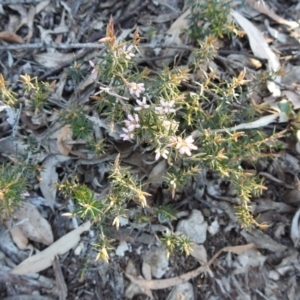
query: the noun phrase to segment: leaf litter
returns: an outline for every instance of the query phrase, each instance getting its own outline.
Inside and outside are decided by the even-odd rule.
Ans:
[[[96,136],[108,136],[112,145],[109,151],[101,157],[87,156],[83,145],[74,141],[69,127],[58,123],[57,118],[49,115],[25,116],[21,113],[20,132],[14,140],[3,133],[0,140],[1,154],[17,161],[17,153],[25,154],[27,150],[23,142],[24,134],[37,137],[41,155],[32,154],[33,164],[40,165],[39,180],[32,183],[32,189],[41,193],[51,210],[43,204],[38,208],[27,202],[11,220],[6,221],[7,228],[1,228],[1,251],[0,280],[13,281],[21,292],[21,278],[36,290],[53,296],[58,293],[28,274],[42,271],[53,265],[54,273],[48,269],[46,279],[54,285],[53,278],[60,272],[52,262],[59,255],[63,278],[59,276],[61,297],[66,298],[66,288],[62,281],[67,283],[69,297],[74,298],[85,293],[85,289],[78,287],[78,277],[72,275],[81,263],[89,263],[91,267],[83,277],[87,287],[101,299],[110,294],[116,299],[123,299],[124,283],[125,276],[131,280],[125,281],[126,289],[125,295],[130,299],[144,293],[151,298],[170,299],[181,294],[173,289],[170,293],[164,290],[175,286],[193,285],[198,291],[198,297],[205,299],[238,299],[258,299],[258,295],[268,299],[299,299],[299,256],[296,249],[299,245],[299,162],[297,146],[300,142],[288,138],[283,144],[284,150],[278,154],[273,163],[263,167],[260,175],[266,179],[269,188],[265,198],[255,199],[252,209],[255,217],[268,221],[269,227],[264,230],[258,228],[250,232],[239,228],[236,222],[233,205],[240,202],[233,194],[222,196],[222,180],[199,179],[197,185],[202,187],[198,199],[188,202],[177,222],[190,219],[193,209],[201,211],[207,225],[218,219],[218,228],[206,230],[206,241],[192,244],[191,258],[179,257],[169,259],[169,268],[162,279],[152,279],[151,264],[138,261],[147,250],[160,248],[156,234],[164,231],[167,226],[158,227],[144,223],[142,232],[138,224],[128,223],[117,232],[112,228],[108,228],[121,243],[125,241],[132,247],[132,252],[126,251],[123,257],[113,256],[111,265],[102,268],[104,274],[93,270],[99,268],[100,263],[94,262],[94,252],[84,246],[94,241],[89,222],[75,229],[70,225],[65,234],[57,240],[51,217],[67,206],[61,203],[56,183],[76,172],[88,182],[93,182],[99,193],[104,186],[107,167],[105,163],[113,163],[119,151],[132,172],[138,174],[157,197],[157,201],[168,202],[172,198],[162,189],[158,192],[157,186],[162,182],[168,167],[164,159],[156,163],[153,156],[148,157],[132,145],[128,145],[120,140],[121,127],[116,123],[113,129],[107,120],[95,115],[85,114],[94,125],[100,128]],[[234,5],[232,15],[244,30],[255,58],[251,62],[246,55],[226,57],[230,68],[243,72],[245,65],[253,75],[262,68],[262,59],[266,59],[266,68],[275,72],[285,70],[289,76],[278,75],[275,81],[268,81],[269,96],[252,94],[258,109],[268,104],[268,115],[261,116],[254,121],[223,129],[217,132],[228,132],[274,126],[283,126],[289,122],[289,116],[282,109],[284,103],[278,100],[279,95],[286,98],[294,114],[299,107],[298,66],[291,60],[289,65],[282,62],[285,44],[292,40],[297,45],[298,23],[279,15],[282,10],[277,2],[271,8],[265,3],[247,0],[248,6],[257,11],[254,18],[243,16],[243,11]],[[94,2],[80,4],[58,1],[56,7],[49,1],[43,1],[38,4],[9,5],[9,14],[17,23],[5,24],[6,20],[0,22],[1,45],[32,43],[40,37],[43,43],[77,42],[76,34],[89,41],[86,37],[92,37],[94,30],[102,30],[110,14],[123,15],[126,4],[114,7],[109,0],[99,4],[101,11],[88,13]],[[163,37],[163,44],[158,44],[155,35],[149,40],[157,59],[167,57],[157,62],[157,68],[164,63],[172,63],[177,55],[183,52],[187,42],[184,30],[188,29],[188,10],[182,9],[177,1],[156,2],[145,4],[145,11],[150,15],[155,31]],[[32,66],[30,71],[37,74],[56,68],[63,78],[59,83],[55,101],[63,107],[69,75],[59,68],[85,50],[55,51],[46,47],[27,56]],[[9,52],[6,67],[3,71],[4,77],[17,88],[17,67],[23,67],[17,52]],[[82,78],[71,96],[72,102],[76,102],[80,94],[90,95],[94,89],[93,84],[95,77],[94,73]],[[134,26],[126,18],[120,24],[120,35],[124,38],[133,33]],[[74,26],[76,13],[84,11],[93,21]],[[134,14],[134,19],[145,34],[150,25],[143,25],[143,10]],[[10,119],[18,118],[17,114],[7,111],[7,116],[1,119],[20,130]],[[8,289],[0,289],[1,298],[14,294]],[[218,65],[211,62],[208,66],[213,66],[218,74],[224,73]],[[282,44],[275,43],[271,46],[264,33],[268,31],[272,40]],[[295,5],[289,8],[295,15],[299,14],[300,8]],[[94,57],[100,52],[93,50],[85,57]],[[7,12],[7,6],[1,5],[0,13]],[[103,285],[100,290],[95,287],[94,278],[98,278],[97,286]],[[89,236],[79,237],[84,231],[89,231]],[[87,100],[82,97],[81,106],[87,105]],[[53,21],[54,16],[61,19],[59,23]],[[115,284],[106,283],[109,276]],[[52,147],[48,137],[55,139]],[[76,247],[76,257],[70,250]],[[88,174],[98,180],[94,181],[88,178]],[[125,265],[125,273],[118,272]],[[92,42],[104,36],[103,32]],[[251,280],[246,279],[239,274],[245,274]],[[200,136],[200,132],[194,132],[193,136]],[[12,274],[26,274],[19,277]],[[137,7],[142,3],[136,0]],[[37,252],[31,255],[28,250]],[[82,255],[88,257],[84,262]],[[77,285],[71,286],[75,279]],[[278,7],[276,14],[273,7]],[[203,20],[204,27],[208,20]],[[207,194],[207,186],[211,193]]]

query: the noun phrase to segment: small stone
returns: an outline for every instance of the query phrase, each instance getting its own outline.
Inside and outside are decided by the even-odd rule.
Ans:
[[[168,296],[167,300],[179,300],[177,299],[184,300],[194,300],[194,297],[193,286],[191,283],[187,282],[185,282],[174,287],[171,292]]]
[[[187,220],[181,220],[178,224],[176,230],[184,234],[192,239],[195,243],[200,244],[204,243],[206,240],[206,235],[208,224],[204,220],[204,218],[201,212],[202,211],[196,210],[194,209]]]
[[[268,275],[269,278],[275,281],[278,281],[280,277],[280,275],[277,271],[273,270],[271,270]]]
[[[168,269],[168,261],[167,254],[166,250],[162,248],[152,247],[145,255],[143,259],[143,261],[151,266],[151,270],[152,276],[159,279],[160,278],[165,274]]]
[[[116,250],[116,255],[120,257],[123,257],[124,256],[126,251],[130,250],[126,241],[120,241],[119,245]]]
[[[122,217],[119,217],[119,221],[120,227],[124,227],[128,225],[129,223],[129,222],[128,218],[124,217],[120,216]]]
[[[208,228],[208,230],[211,235],[215,235],[219,230],[219,226],[220,228],[218,221],[216,220],[214,220]]]

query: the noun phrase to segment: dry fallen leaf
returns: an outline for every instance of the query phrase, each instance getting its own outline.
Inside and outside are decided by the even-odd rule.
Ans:
[[[86,77],[83,81],[81,81],[76,90],[79,92],[81,92],[85,90],[88,86],[95,83],[96,80],[97,82],[98,75],[98,71],[94,71],[96,72],[92,72],[87,76]]]
[[[206,264],[207,262],[207,253],[205,247],[203,245],[199,245],[193,242],[192,245],[192,249],[190,254],[202,264]]]
[[[72,150],[73,145],[72,144],[68,144],[68,142],[72,142],[72,131],[70,127],[70,125],[64,125],[59,131],[57,137],[57,146],[59,150],[61,153],[62,154],[67,156]]]
[[[267,28],[270,35],[278,41],[283,44],[287,44],[289,36],[286,34],[282,33],[270,26],[269,22],[266,18],[265,22],[264,22]]]
[[[184,44],[180,37],[181,34],[184,30],[189,28],[189,22],[188,17],[191,12],[189,8],[187,11],[180,15],[167,31],[166,33],[165,40],[165,45],[180,46],[184,45]],[[169,56],[174,57],[178,51],[178,49],[176,49],[167,47],[160,52],[160,56]],[[165,59],[164,62],[166,64],[170,63],[173,59],[174,58],[168,58],[170,59]]]
[[[162,178],[165,173],[167,166],[167,161],[165,160],[163,160],[160,162],[153,168],[148,176],[148,179],[143,183],[160,183],[162,182]]]
[[[45,245],[49,245],[53,243],[53,235],[51,227],[47,220],[42,216],[34,205],[25,202],[14,214],[13,216],[15,223],[23,222],[19,226],[11,230],[11,234],[19,228],[24,235],[24,236],[33,241],[45,244]]]
[[[232,10],[231,14],[242,28],[244,29],[248,36],[251,49],[257,57],[263,58],[268,60],[268,70],[271,72],[277,72],[280,68],[280,63],[278,58],[268,45],[262,33],[248,20],[236,11]],[[281,79],[280,76],[276,76],[273,81],[268,81],[267,84],[268,88],[272,93],[274,97],[280,96],[281,92],[279,86],[275,83],[280,83]]]
[[[91,225],[90,221],[88,221],[83,224],[77,228],[65,235],[55,242],[50,246],[41,252],[37,253],[37,254],[30,257],[14,268],[11,272],[12,274],[21,275],[36,273],[41,271],[51,266],[53,260],[57,255],[61,255],[65,253],[75,246],[80,240],[80,235],[84,232],[89,230]]]
[[[270,115],[264,116],[255,121],[247,123],[243,123],[238,125],[234,127],[227,128],[214,130],[210,131],[210,133],[215,132],[229,132],[247,129],[251,129],[260,128],[268,125],[272,123],[284,123],[288,121],[288,119],[287,115],[283,112],[279,113],[275,113]],[[191,135],[195,138],[200,137],[203,133],[197,130],[195,130]]]
[[[292,221],[291,226],[290,235],[295,247],[297,247],[299,245],[300,239],[300,229],[299,225],[300,209],[298,209],[298,210],[295,214]]]
[[[49,204],[53,209],[55,203],[56,197],[56,193],[57,189],[56,184],[58,181],[58,175],[56,171],[56,167],[58,163],[66,161],[72,158],[61,155],[49,155],[44,161],[42,166],[42,170],[40,174],[40,188],[42,193],[44,197],[49,203]]]
[[[29,242],[28,238],[26,237],[22,231],[19,226],[18,226],[11,229],[10,228],[10,232],[12,239],[17,246],[18,248],[22,250],[27,249]],[[10,226],[10,221],[8,220],[5,221],[5,225],[8,229]]]
[[[20,36],[12,32],[7,31],[3,31],[1,32],[0,33],[0,39],[1,39],[7,42],[23,44],[25,42],[23,38]]]
[[[42,1],[35,7],[32,5],[29,6],[28,10],[24,9],[21,5],[22,8],[21,13],[22,19],[16,30],[17,31],[24,25],[26,25],[28,28],[28,33],[25,39],[26,39],[27,42],[30,42],[31,39],[33,34],[33,28],[34,18],[36,14],[40,14],[38,13],[43,10],[50,2],[49,0],[47,1]],[[19,9],[20,5],[15,5],[17,6],[11,7],[11,8],[18,11],[19,13]]]
[[[41,65],[42,65],[47,68],[55,68],[59,67],[65,62],[70,60],[75,57],[74,56],[72,53],[63,53],[56,52],[52,53],[45,53],[37,54],[33,55],[34,59]]]
[[[250,231],[252,232],[248,232],[245,230],[241,230],[241,235],[245,238],[247,242],[254,243],[257,247],[258,248],[262,249],[266,249],[272,252],[278,252],[283,251],[287,249],[287,247],[274,241],[271,237],[264,233],[260,230],[256,229],[254,229]]]
[[[269,8],[267,3],[264,1],[250,0],[246,0],[247,4],[249,5],[256,10],[266,15],[278,23],[286,25],[292,28],[294,28],[299,27],[299,23],[295,21],[290,21],[286,20],[279,16],[275,13]]]
[[[252,68],[258,69],[262,67],[262,62],[257,59],[250,57],[245,56],[247,55],[239,54],[231,54],[227,56],[227,59],[230,61],[236,61],[240,63],[242,65],[247,67]]]

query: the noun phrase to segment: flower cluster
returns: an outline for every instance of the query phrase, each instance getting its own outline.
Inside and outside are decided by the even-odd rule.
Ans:
[[[169,101],[165,101],[161,99],[160,102],[161,106],[155,108],[156,111],[160,114],[167,114],[174,113],[177,111],[172,107],[174,107],[175,101],[173,100]]]
[[[124,141],[129,140],[134,138],[134,130],[138,128],[140,128],[139,120],[139,116],[136,114],[133,115],[135,116],[129,115],[128,116],[127,115],[128,119],[124,121],[126,128],[122,128],[122,130],[125,132],[119,136],[122,138],[123,138]]]
[[[167,159],[170,152],[165,148],[170,147],[168,148],[174,147],[182,155],[187,154],[185,155],[191,156],[191,151],[199,148],[193,144],[194,140],[193,137],[189,136],[184,139],[180,137],[174,136],[169,137],[169,144],[162,148],[157,148],[155,151],[155,160],[157,160],[161,157]],[[123,132],[120,136],[124,141],[134,139],[134,131],[140,127],[140,122],[138,114],[130,115],[130,113],[127,117],[128,119],[124,121],[126,127],[122,128],[124,133]],[[165,101],[161,99],[160,101],[161,107],[155,107],[155,110],[159,115],[168,114],[176,112],[175,108],[173,108],[175,104],[174,100],[169,101]],[[146,97],[143,97],[142,100],[137,99],[136,102],[138,106],[133,109],[136,111],[147,110],[151,106],[147,102]],[[168,131],[176,132],[178,127],[177,122],[167,120],[163,120],[163,124]],[[145,90],[143,84],[138,84],[134,83],[135,91],[131,90],[131,93],[139,94]]]
[[[194,140],[191,135],[185,139],[175,136],[171,136],[169,141],[170,143],[161,147],[155,149],[155,159],[157,160],[161,157],[167,160],[170,153],[170,150],[166,148],[174,147],[182,155],[187,154],[185,155],[191,156],[191,150],[195,150],[198,148],[193,144]],[[160,99],[159,101],[160,105],[155,107],[154,110],[159,116],[157,117],[160,119],[163,126],[163,135],[167,133],[168,136],[170,132],[176,132],[178,128],[178,122],[172,119],[165,118],[165,116],[176,112],[175,104],[175,100],[168,100]],[[134,131],[138,128],[140,128],[140,122],[138,113],[133,115],[128,115],[128,119],[124,121],[126,127],[122,128],[123,132],[120,136],[124,141],[134,139],[135,135]],[[118,74],[123,80],[129,89],[129,93],[139,98],[141,94],[145,92],[144,83],[129,82],[124,78],[122,74]],[[134,111],[139,111],[146,110],[150,108],[150,106],[147,102],[146,97],[142,97],[142,100],[136,99],[137,106],[134,107]],[[125,58],[129,60],[135,55],[131,52],[133,48],[132,45],[127,48],[124,45],[121,51],[126,54]]]
[[[187,154],[185,155],[191,156],[191,150],[195,150],[199,148],[193,144],[194,140],[192,136],[188,136],[187,138],[183,139],[180,137],[175,136],[171,136],[170,139],[170,143],[166,145],[168,146],[166,147],[175,147],[181,155]],[[164,148],[161,149],[159,148],[155,150],[156,155],[154,160],[158,160],[161,156],[166,159],[167,159],[169,152],[170,151]]]
[[[121,50],[120,48],[120,52],[122,56],[123,54],[127,60],[132,60],[130,59],[136,55],[132,52],[133,48],[133,45],[131,45],[126,48],[126,46],[125,44]]]
[[[131,95],[137,95],[135,96],[140,97],[140,94],[144,92],[145,91],[144,84],[145,83],[140,83],[130,82],[132,83],[128,83],[129,91]]]
[[[161,156],[166,159],[168,158],[169,150],[165,149],[156,149],[155,152],[156,153],[155,160],[158,160]]]
[[[174,147],[175,146],[177,150],[178,150],[181,155],[186,154],[189,156],[191,156],[191,150],[196,150],[199,148],[193,144],[194,140],[192,136],[188,136],[187,138],[183,139],[180,137],[172,136],[170,139],[171,143],[170,143],[166,146],[170,147]]]
[[[136,111],[140,111],[146,109],[147,109],[151,106],[147,104],[146,101],[146,97],[143,97],[142,101],[137,99],[136,101],[138,105],[138,107],[135,107],[134,110]]]
[[[134,131],[135,129],[140,127],[139,121],[139,117],[136,113],[134,116],[134,118],[132,115],[128,115],[128,120],[125,120],[124,122],[126,125],[128,130],[130,131]]]

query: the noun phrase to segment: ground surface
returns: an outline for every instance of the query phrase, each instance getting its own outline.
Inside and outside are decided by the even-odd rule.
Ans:
[[[163,281],[154,281],[151,291],[154,299],[290,299],[300,299],[300,269],[298,245],[300,237],[297,212],[300,201],[299,177],[300,173],[299,150],[295,139],[286,137],[283,141],[285,147],[274,160],[267,160],[257,166],[260,176],[266,178],[265,185],[269,188],[258,198],[252,199],[252,212],[258,222],[265,222],[270,226],[263,230],[255,227],[250,233],[238,225],[235,216],[235,206],[238,202],[223,185],[218,176],[206,170],[199,176],[196,188],[187,187],[186,191],[175,196],[176,201],[171,199],[170,192],[159,183],[148,185],[148,191],[154,196],[149,201],[171,201],[182,215],[171,225],[176,227],[179,220],[190,219],[191,212],[200,211],[205,219],[198,228],[205,228],[205,236],[198,249],[198,259],[179,254],[171,257],[166,262],[165,253],[155,253],[160,250],[158,238],[163,229],[148,225],[141,229],[129,222],[118,231],[113,227],[106,228],[110,237],[115,239],[116,254],[112,256],[109,263],[94,261],[97,254],[92,245],[98,233],[96,228],[82,234],[80,248],[76,245],[58,257],[51,267],[34,276],[14,275],[9,272],[29,255],[29,249],[21,250],[13,242],[5,227],[1,226],[0,257],[0,299],[106,299],[149,299],[149,289],[140,290],[125,276],[125,272],[135,276],[142,275],[150,280],[173,278],[197,269],[211,259],[219,250],[230,246],[249,245],[249,249],[229,249],[211,262],[208,270],[192,273],[185,287],[191,294],[172,291],[175,281],[161,289],[156,289]],[[0,1],[0,31],[0,71],[16,93],[20,93],[19,76],[26,73],[57,84],[55,92],[49,101],[58,109],[62,109],[71,102],[89,106],[89,96],[97,92],[97,86],[91,82],[89,61],[95,58],[99,50],[86,47],[67,46],[71,43],[95,43],[105,36],[107,21],[113,16],[116,32],[125,39],[130,39],[138,24],[141,36],[150,36],[148,32],[155,32],[156,38],[148,37],[145,42],[147,46],[143,48],[140,64],[158,70],[164,54],[166,60],[178,53],[186,63],[189,52],[182,50],[170,53],[156,51],[165,39],[166,33],[186,8],[183,2],[178,0],[158,1],[21,1],[14,5],[6,5],[16,1]],[[24,140],[29,136],[40,137],[41,144],[40,153],[34,153],[37,164],[52,169],[44,175],[52,178],[53,171],[60,181],[68,174],[76,172],[82,182],[90,185],[100,194],[105,183],[105,170],[114,160],[118,149],[124,154],[126,165],[142,169],[148,175],[154,167],[145,164],[153,155],[145,158],[142,149],[120,142],[99,159],[89,159],[78,145],[64,157],[66,149],[57,143],[57,137],[41,138],[50,132],[58,131],[49,113],[44,120],[32,118],[21,111],[19,118],[17,139]],[[300,78],[298,53],[300,33],[294,28],[254,9],[246,15],[259,28],[272,48],[286,74],[280,86],[281,90],[289,91],[296,112],[300,102],[299,89]],[[53,199],[53,189],[41,192],[39,181],[34,178],[28,199],[49,222],[55,241],[73,229],[75,225],[61,213],[71,212],[69,204],[59,193],[54,192],[56,204],[52,207],[47,201]],[[220,39],[219,58],[215,60],[215,66],[226,78],[226,72],[245,65],[247,56],[230,58],[231,54],[247,53],[254,55],[245,36],[234,40]],[[284,19],[300,20],[300,6],[294,1],[270,1],[271,9]],[[15,148],[8,144],[7,138],[12,136],[12,130],[6,121],[6,115],[2,110],[1,141],[2,156],[8,158]],[[74,66],[74,56],[83,69],[78,85],[70,76],[70,67]],[[61,42],[65,48],[55,49],[44,45]],[[33,246],[40,251],[48,246],[33,241]],[[155,275],[154,266],[158,268],[165,264],[165,268]],[[279,125],[279,129],[289,129],[286,121]],[[250,64],[248,68],[254,72],[261,69]],[[267,124],[267,130],[272,131],[274,125]],[[265,22],[266,18],[270,23],[269,32]],[[27,42],[37,47],[28,49]],[[26,103],[19,94],[24,109]],[[134,204],[131,211],[139,211]],[[278,29],[276,34],[270,29]],[[268,99],[260,99],[260,104]]]

